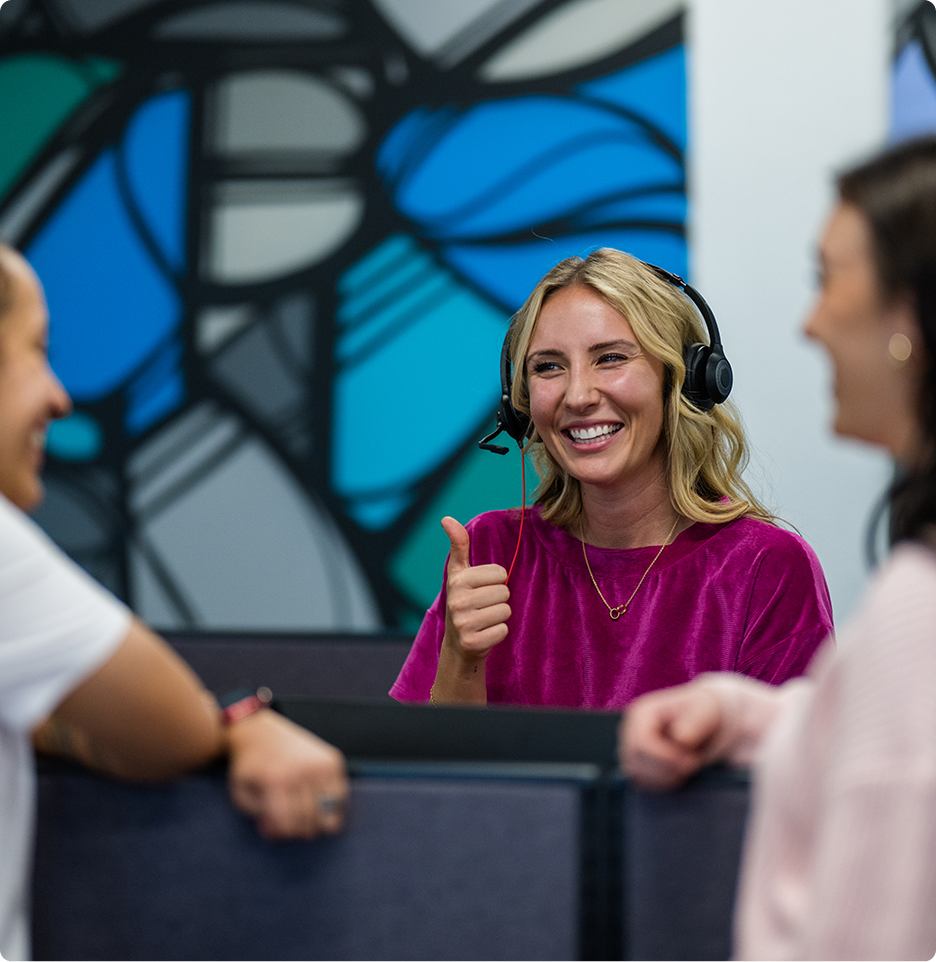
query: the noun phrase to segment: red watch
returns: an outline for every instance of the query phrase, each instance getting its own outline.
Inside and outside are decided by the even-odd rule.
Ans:
[[[257,689],[255,693],[243,694],[243,690],[222,700],[222,719],[224,723],[229,725],[254,713],[270,705],[273,697],[271,690],[264,686]]]

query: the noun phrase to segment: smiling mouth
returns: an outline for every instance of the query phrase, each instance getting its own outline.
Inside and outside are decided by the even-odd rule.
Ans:
[[[589,428],[570,428],[565,433],[575,442],[581,444],[586,444],[595,443],[612,436],[618,432],[624,426],[621,424],[606,424],[606,425],[587,427]]]

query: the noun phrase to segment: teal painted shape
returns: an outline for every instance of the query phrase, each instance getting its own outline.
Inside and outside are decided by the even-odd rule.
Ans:
[[[396,234],[348,270],[338,286],[340,298],[333,432],[333,487],[344,499],[349,513],[361,526],[377,530],[392,523],[411,504],[411,487],[451,456],[494,408],[499,392],[498,356],[508,317],[461,283],[409,238]]]
[[[68,418],[50,423],[46,439],[46,450],[57,459],[70,462],[85,462],[92,461],[99,457],[103,448],[103,431],[97,420],[84,412],[75,411]]]

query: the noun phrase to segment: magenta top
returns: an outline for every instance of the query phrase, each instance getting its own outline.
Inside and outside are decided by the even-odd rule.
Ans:
[[[614,622],[589,577],[579,540],[541,518],[539,507],[528,508],[518,557],[509,583],[511,614],[508,637],[491,651],[486,666],[488,703],[619,710],[643,692],[686,682],[702,671],[735,671],[775,685],[804,673],[815,650],[832,629],[831,604],[824,576],[815,554],[800,536],[762,521],[745,518],[722,524],[695,523],[665,548],[625,613]],[[442,590],[427,613],[390,695],[402,702],[426,702],[435,676],[444,631],[446,596],[444,575]],[[588,559],[602,592],[611,605],[625,603],[659,549],[653,546],[627,550],[588,547]],[[515,510],[483,513],[469,523],[471,564],[499,563],[507,568],[515,550],[520,514]]]

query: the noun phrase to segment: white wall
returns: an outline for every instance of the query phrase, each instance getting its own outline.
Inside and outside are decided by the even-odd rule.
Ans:
[[[814,291],[816,242],[833,197],[832,173],[882,146],[886,129],[892,35],[889,0],[691,0],[689,20],[691,279],[713,307],[735,375],[735,393],[756,451],[749,478],[773,510],[800,530],[815,548],[827,574],[838,623],[852,610],[867,573],[862,543],[870,507],[888,480],[889,464],[883,456],[853,442],[836,439],[830,434],[830,372],[819,347],[803,339],[800,329]]]

